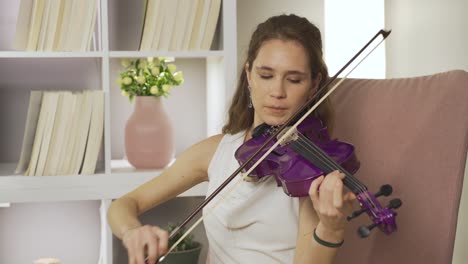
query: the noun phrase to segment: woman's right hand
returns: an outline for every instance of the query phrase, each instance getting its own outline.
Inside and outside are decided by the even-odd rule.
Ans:
[[[168,239],[169,235],[167,231],[156,226],[146,225],[127,230],[122,236],[122,241],[127,250],[128,254],[128,264],[144,264],[146,263],[151,264],[156,263],[157,259],[167,251],[168,243]],[[145,262],[145,255],[147,255],[147,262]]]

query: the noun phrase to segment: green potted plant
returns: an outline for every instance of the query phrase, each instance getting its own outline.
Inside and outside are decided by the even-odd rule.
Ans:
[[[192,234],[189,234],[177,245],[173,251],[169,253],[165,259],[159,263],[164,264],[198,264],[199,256],[203,245],[199,242],[195,241]],[[169,240],[168,249],[172,247],[176,241],[178,241],[185,232],[185,228],[182,228],[173,238]],[[176,224],[169,223],[164,229],[171,233],[177,226]]]

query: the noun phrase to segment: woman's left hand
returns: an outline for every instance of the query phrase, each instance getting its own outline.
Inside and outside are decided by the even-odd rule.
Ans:
[[[356,198],[354,194],[350,192],[343,194],[343,179],[346,176],[338,171],[334,171],[325,176],[327,177],[322,176],[314,180],[311,185],[309,191],[309,195],[312,201],[315,210],[320,220],[317,227],[317,233],[321,233],[325,236],[333,238],[334,235],[338,240],[342,240],[347,221],[346,217],[352,213],[352,203]]]

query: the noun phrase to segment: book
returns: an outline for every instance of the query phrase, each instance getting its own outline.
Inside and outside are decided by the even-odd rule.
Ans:
[[[68,175],[72,174],[73,168],[72,160],[74,155],[75,141],[78,131],[77,132],[80,117],[83,105],[84,96],[83,92],[72,92],[73,97],[71,109],[70,121],[67,125],[67,130],[69,132],[65,134],[64,143],[62,147],[61,153],[61,159],[58,166],[57,173],[59,175]]]
[[[90,125],[89,129],[89,133],[87,138],[86,147],[82,168],[80,174],[86,174],[84,175],[94,174],[96,167],[99,152],[101,148],[103,135],[104,123],[104,95],[102,91],[92,91],[92,112]]]
[[[56,43],[56,37],[58,36],[58,32],[60,28],[60,24],[62,19],[64,0],[49,0],[50,2],[49,19],[48,17],[47,23],[46,34],[44,43],[43,50],[48,51],[54,51],[54,43]]]
[[[162,30],[163,32],[164,20],[166,11],[168,4],[167,0],[159,0],[159,6],[158,4],[159,9],[155,11],[154,15],[156,16],[156,21],[154,35],[152,36],[151,43],[151,50],[158,50],[160,46],[162,35],[163,37]]]
[[[33,3],[29,28],[27,45],[26,46],[26,50],[31,51],[36,51],[37,49],[39,36],[41,27],[44,10],[45,0],[35,0]]]
[[[209,50],[211,46],[218,21],[220,10],[221,4],[221,0],[211,0],[211,4],[208,15],[202,42],[201,43],[201,49],[204,50]]]
[[[51,4],[52,0],[44,0],[44,5],[42,21],[41,21],[39,34],[37,46],[36,50],[39,51],[44,51],[46,38],[49,30],[48,29],[48,21],[50,17]]]
[[[36,129],[38,125],[39,113],[41,109],[43,93],[42,91],[31,91],[30,95],[25,127],[23,138],[21,151],[19,160],[17,166],[15,170],[15,174],[22,174],[26,171],[31,158],[32,149],[33,149],[34,138],[36,133]]]
[[[152,43],[153,39],[153,37],[156,33],[155,29],[158,16],[158,12],[160,8],[161,0],[149,0],[146,6],[145,10],[145,14],[142,39],[140,45],[140,50],[143,51],[147,51],[151,50]]]
[[[188,18],[186,22],[185,29],[183,37],[181,50],[189,50],[191,36],[193,31],[197,13],[198,12],[199,0],[193,0],[189,2],[191,4]]]
[[[57,107],[59,99],[59,93],[54,91],[46,91],[45,95],[49,100],[44,103],[46,107],[46,114],[43,131],[43,138],[42,138],[40,150],[37,162],[37,166],[35,171],[34,176],[43,176],[46,162],[49,154],[50,144],[53,130],[55,121],[57,114]]]
[[[21,0],[17,18],[15,37],[13,47],[17,50],[25,50],[28,43],[29,29],[31,22],[32,13],[33,5],[33,0]]]
[[[72,121],[71,118],[73,103],[73,94],[69,91],[61,91],[57,92],[58,98],[56,115],[54,125],[50,142],[49,152],[47,157],[44,171],[44,175],[51,176],[58,175],[58,169],[60,161],[63,156],[62,149],[66,142],[65,139],[66,134],[69,133],[69,123]]]
[[[182,49],[182,43],[185,33],[186,26],[188,18],[189,18],[189,14],[191,7],[192,0],[178,0],[178,3],[176,16],[177,18],[175,22],[171,40],[169,48],[169,50],[174,50],[178,51]]]
[[[165,51],[169,50],[170,44],[171,44],[172,36],[174,33],[174,27],[176,19],[177,9],[179,0],[165,0],[164,12],[164,20],[161,34],[159,42],[158,50],[162,50]]]
[[[208,17],[209,9],[211,5],[211,0],[200,0],[195,20],[194,24],[194,28],[192,32],[191,37],[189,49],[192,50],[200,50],[201,48],[202,43],[206,26],[206,24]]]
[[[78,117],[76,130],[76,134],[74,138],[74,143],[72,151],[72,158],[70,162],[70,169],[67,174],[77,175],[80,171],[83,162],[87,139],[89,133],[89,129],[91,120],[92,110],[92,91],[85,90],[83,93],[83,100],[81,103],[80,110],[77,117]]]

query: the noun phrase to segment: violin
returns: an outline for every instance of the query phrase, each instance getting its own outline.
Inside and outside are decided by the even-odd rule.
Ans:
[[[300,197],[307,196],[312,181],[337,169],[346,175],[343,181],[344,185],[355,194],[362,208],[347,217],[348,221],[366,212],[373,221],[372,225],[359,227],[358,234],[362,237],[367,237],[372,229],[378,225],[385,234],[390,234],[397,229],[395,221],[396,212],[392,210],[401,206],[402,201],[394,198],[386,208],[382,207],[376,198],[383,195],[388,197],[392,192],[392,187],[388,184],[381,187],[380,191],[375,194],[369,193],[368,188],[353,175],[360,168],[360,163],[355,154],[355,147],[348,143],[330,139],[327,129],[317,117],[310,116],[305,118],[289,136],[268,154],[264,158],[246,177],[257,181],[265,177],[275,177],[278,186],[283,188],[286,195],[293,197]],[[263,123],[253,130],[252,138],[242,144],[235,152],[235,157],[240,164],[246,164],[243,171],[244,173],[250,169],[268,149],[272,148],[277,140],[270,141],[261,152],[248,162],[249,157],[274,134],[276,128]]]
[[[278,186],[283,188],[286,195],[293,197],[299,197],[308,196],[308,192],[312,181],[324,174],[332,172],[337,166],[326,162],[326,157],[320,157],[318,151],[322,150],[327,156],[331,157],[339,164],[343,167],[346,172],[353,174],[359,169],[360,163],[355,154],[353,145],[335,140],[330,140],[327,129],[319,118],[313,117],[307,117],[297,128],[297,129],[287,142],[283,142],[280,146],[276,148],[247,176],[254,181],[257,181],[264,177],[271,176],[275,177]],[[252,137],[238,148],[235,153],[235,157],[240,164],[245,163],[248,158],[271,136],[275,128],[263,123],[253,130]],[[244,169],[244,172],[251,168],[254,163],[260,158],[258,156],[249,162]],[[271,148],[275,141],[271,141],[266,148]],[[356,191],[358,191],[355,185],[347,187]],[[262,155],[266,151],[265,149],[259,154]],[[348,182],[347,177],[343,181]]]

